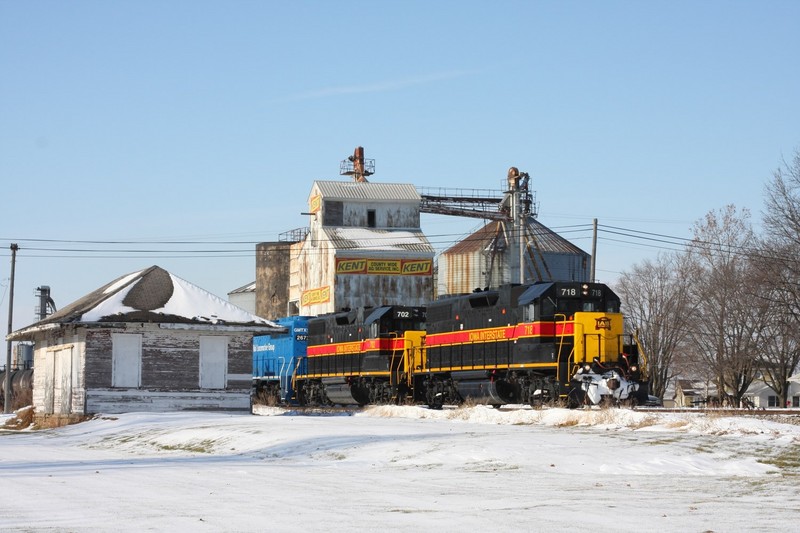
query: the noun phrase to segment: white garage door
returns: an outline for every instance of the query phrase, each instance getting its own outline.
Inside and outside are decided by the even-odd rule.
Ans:
[[[226,385],[228,337],[215,336],[200,336],[200,388],[215,389],[224,389]]]
[[[141,386],[141,366],[142,336],[139,334],[128,334],[114,333],[112,336],[112,387],[137,388]]]

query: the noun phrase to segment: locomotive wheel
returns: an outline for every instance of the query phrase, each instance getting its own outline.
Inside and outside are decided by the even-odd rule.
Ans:
[[[544,406],[544,402],[541,394],[536,395],[532,394],[531,393],[528,404],[529,403],[534,409],[540,409]]]
[[[444,396],[440,393],[436,394],[429,391],[427,401],[429,409],[440,410],[443,408],[444,400]]]
[[[541,409],[546,406],[552,406],[554,402],[553,401],[553,397],[551,391],[548,389],[540,389],[540,394],[534,394],[531,392],[528,402],[534,409]]]

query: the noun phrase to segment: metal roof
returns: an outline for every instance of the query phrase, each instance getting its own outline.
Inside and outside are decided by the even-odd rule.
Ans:
[[[499,231],[501,236],[500,241],[505,248],[505,240],[502,236],[502,226],[500,222],[490,222],[443,252],[445,255],[453,255],[466,254],[476,252],[480,252],[486,249],[494,239]]]
[[[171,274],[158,266],[152,266],[146,269],[122,276],[77,300],[37,323],[12,333],[8,336],[15,340],[40,330],[70,324],[120,323],[127,322],[149,322],[161,324],[209,324],[229,326],[246,326],[256,332],[281,331],[276,324],[251,314]],[[168,304],[184,300],[190,308],[190,315],[178,310],[179,305],[168,312]]]
[[[587,253],[531,217],[528,221],[530,231],[528,238],[542,253],[557,253],[575,255],[588,255]],[[505,246],[506,242],[501,221],[495,221],[487,224],[475,232],[442,253],[450,255],[469,253],[484,250],[490,245],[495,236],[499,234],[500,241]]]
[[[358,252],[413,252],[417,254],[429,254],[432,258],[435,251],[421,230],[402,230],[349,227],[322,227],[321,230],[337,251],[344,250]]]
[[[372,310],[368,316],[364,320],[364,325],[368,325],[379,320],[386,313],[392,309],[388,306],[382,306]]]
[[[409,184],[362,182],[348,181],[315,181],[314,184],[318,189],[321,195],[327,200],[362,200],[385,201],[411,201],[420,202],[421,198],[413,185]]]
[[[553,282],[548,282],[546,283],[538,283],[531,286],[527,289],[519,296],[518,301],[519,305],[525,305],[533,301],[537,298],[543,294],[553,286]]]
[[[227,294],[231,294],[250,293],[256,291],[256,282],[254,281],[231,291]]]

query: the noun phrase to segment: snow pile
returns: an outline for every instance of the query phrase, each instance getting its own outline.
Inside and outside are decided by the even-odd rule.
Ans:
[[[150,530],[195,531],[424,531],[563,531],[590,530],[595,533],[648,530],[673,531],[787,531],[795,529],[800,499],[796,481],[800,470],[800,426],[747,417],[716,417],[695,413],[643,412],[623,409],[589,410],[472,407],[436,409],[385,406],[339,412],[318,410],[311,417],[291,408],[259,407],[259,415],[210,412],[137,413],[100,417],[72,426],[40,431],[0,431],[0,489],[5,495],[0,531],[104,531],[111,523],[118,532]]]
[[[779,437],[800,440],[800,426],[775,422],[758,416],[723,416],[712,413],[702,413],[637,411],[628,409],[578,409],[574,410],[557,408],[536,410],[522,406],[509,406],[499,409],[483,406],[477,406],[435,410],[422,407],[386,405],[368,407],[359,411],[339,413],[367,417],[447,420],[488,424],[513,425],[534,425],[552,427],[579,427],[604,429],[701,434],[722,436],[726,435]],[[254,406],[254,413],[263,416],[293,415],[300,412],[290,409],[276,407]]]

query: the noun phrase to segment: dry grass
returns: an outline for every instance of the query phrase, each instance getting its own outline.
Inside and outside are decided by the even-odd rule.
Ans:
[[[16,410],[13,418],[8,419],[2,427],[3,429],[14,430],[21,430],[26,429],[32,426],[34,418],[34,408],[30,405],[23,408]]]
[[[607,405],[603,405],[599,411],[593,411],[595,424],[607,424],[609,425],[617,423],[617,414],[618,410],[616,408],[610,407]]]
[[[571,417],[567,419],[557,424],[556,423],[556,427],[569,427],[576,426],[580,423],[577,417]]]
[[[16,411],[32,404],[32,389],[26,389],[18,392],[13,390],[11,402],[12,411]],[[0,408],[4,409],[4,399],[2,394],[0,394]]]
[[[275,395],[262,388],[253,397],[253,405],[260,405],[270,407],[275,407],[280,406],[280,399]]]
[[[658,425],[660,422],[658,418],[650,416],[647,416],[641,420],[633,422],[628,425],[629,428],[635,430],[653,426]]]
[[[459,405],[459,409],[471,409],[478,405],[472,397],[467,397],[464,401],[464,402]]]
[[[668,429],[680,429],[685,428],[690,425],[690,422],[686,420],[675,420],[671,421],[668,421],[663,424]]]
[[[32,389],[26,389],[21,391],[20,391],[13,394],[12,409],[15,410],[21,409],[27,406],[32,406]]]

